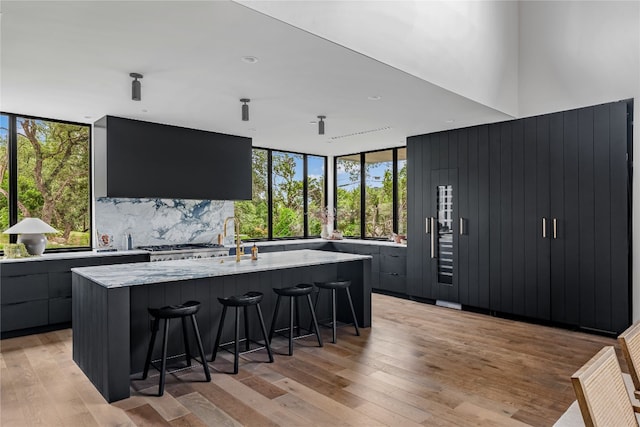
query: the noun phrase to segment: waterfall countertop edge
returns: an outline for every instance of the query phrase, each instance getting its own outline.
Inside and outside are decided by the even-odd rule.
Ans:
[[[72,272],[88,279],[106,288],[114,288],[134,286],[158,283],[233,275],[299,267],[356,261],[373,258],[370,256],[305,249],[289,251],[267,253],[259,254],[258,260],[252,261],[246,254],[240,262],[235,262],[235,256],[200,259],[177,260],[72,268]]]

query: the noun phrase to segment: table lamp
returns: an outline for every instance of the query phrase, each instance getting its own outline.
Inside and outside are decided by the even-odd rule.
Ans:
[[[25,218],[2,233],[7,234],[19,234],[17,242],[25,245],[27,252],[31,255],[42,255],[45,249],[47,240],[43,233],[58,233],[58,231],[40,219],[38,218]]]

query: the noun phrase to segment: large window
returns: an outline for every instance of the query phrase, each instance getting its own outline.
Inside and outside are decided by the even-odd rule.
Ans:
[[[246,240],[319,236],[321,232],[320,213],[326,204],[326,180],[325,176],[326,162],[325,157],[258,148],[254,148],[252,157],[253,163],[253,196],[251,201],[236,202],[236,213],[240,219],[241,237]]]
[[[90,175],[90,126],[76,123],[63,122],[8,114],[1,114],[0,119],[0,175],[2,182],[0,189],[0,227],[4,229],[26,217],[37,217],[50,224],[60,232],[56,235],[48,235],[48,248],[87,248],[91,246]],[[8,242],[6,235],[2,235],[1,245]]]
[[[406,160],[406,147],[336,157],[335,162],[336,185],[335,190],[336,222],[337,227],[346,237],[387,238],[393,233],[405,235],[407,219]]]
[[[344,236],[355,237],[361,237],[361,199],[362,191],[361,184],[362,180],[361,171],[361,154],[356,155],[336,157],[336,171],[335,176],[336,188],[335,193],[336,201],[335,205],[336,209],[336,221],[337,229],[341,231]]]

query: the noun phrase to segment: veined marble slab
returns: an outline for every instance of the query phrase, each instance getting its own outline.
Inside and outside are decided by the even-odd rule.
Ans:
[[[371,256],[312,250],[297,250],[291,251],[259,254],[258,260],[243,259],[239,262],[235,262],[235,257],[228,257],[164,261],[100,266],[91,267],[73,268],[73,272],[107,288],[125,287],[157,283],[241,274],[280,269],[354,261],[371,258]]]

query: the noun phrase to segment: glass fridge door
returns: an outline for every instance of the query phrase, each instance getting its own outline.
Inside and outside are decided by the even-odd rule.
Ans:
[[[438,282],[445,284],[453,284],[453,216],[453,187],[450,185],[439,185],[437,188],[437,249],[438,253],[437,272]]]

